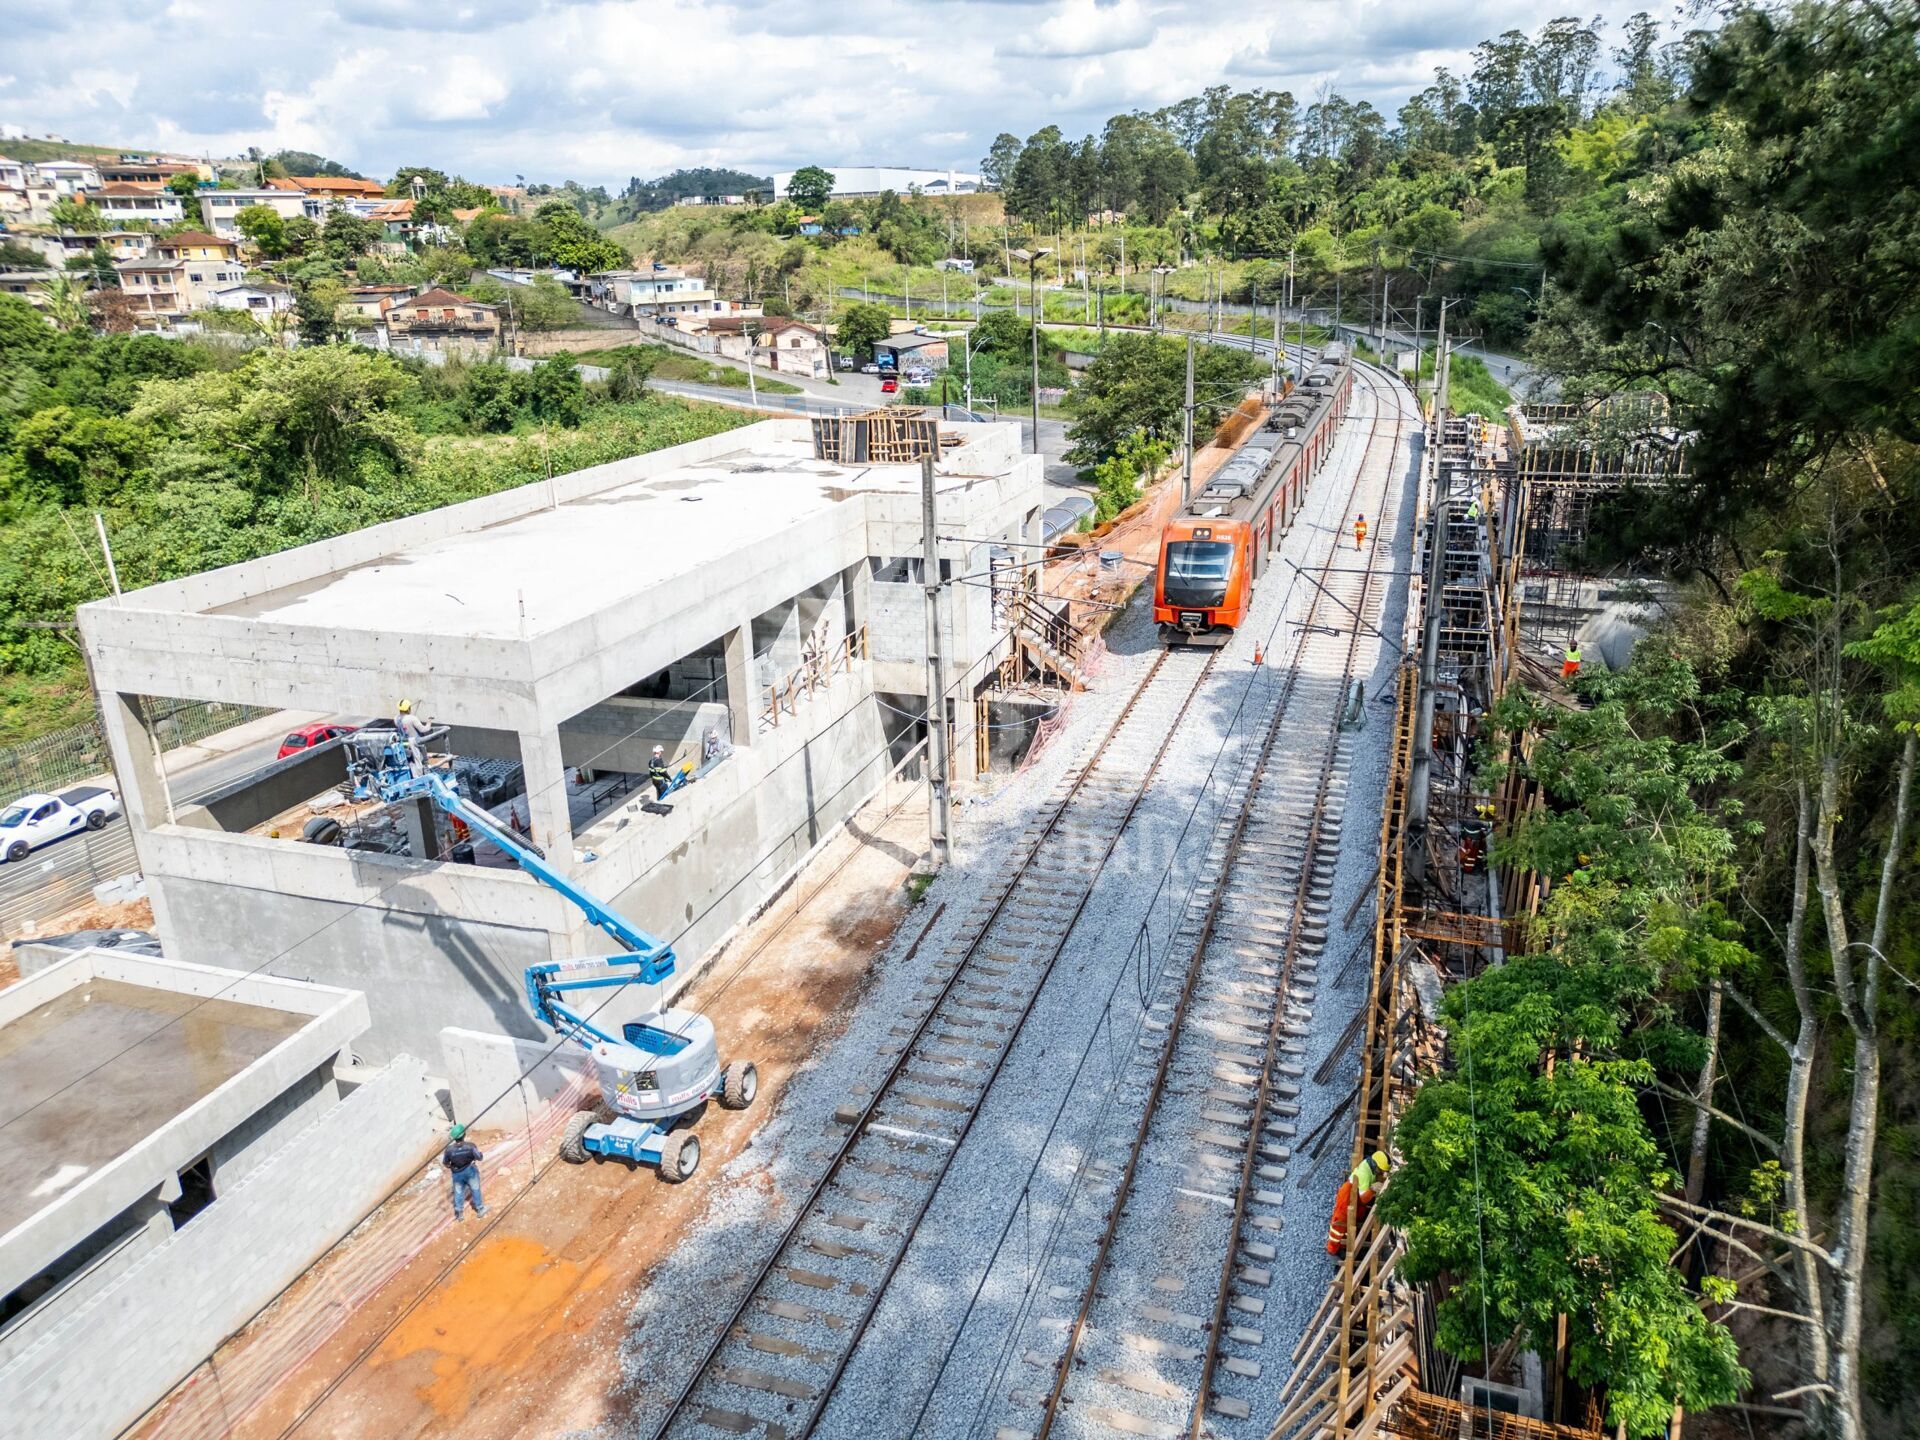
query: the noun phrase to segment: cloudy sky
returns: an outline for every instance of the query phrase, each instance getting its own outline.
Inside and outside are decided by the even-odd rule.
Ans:
[[[1670,15],[1670,0],[1283,0],[1248,7],[1194,0],[550,0],[286,0],[261,4],[207,0],[0,0],[0,122],[77,141],[147,145],[218,156],[286,147],[318,151],[371,175],[422,162],[493,184],[525,177],[618,185],[685,165],[730,164],[766,172],[812,162],[974,167],[996,132],[1026,134],[1051,121],[1077,137],[1121,111],[1165,105],[1216,83],[1290,89],[1305,101],[1324,83],[1391,113],[1442,64],[1463,71],[1477,41],[1513,27],[1531,32],[1558,14],[1603,15],[1610,50],[1621,19],[1639,8]]]

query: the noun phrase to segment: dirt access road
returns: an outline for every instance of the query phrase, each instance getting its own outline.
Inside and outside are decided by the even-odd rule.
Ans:
[[[916,793],[888,820],[872,804],[690,990],[686,1003],[714,1017],[724,1054],[751,1056],[760,1068],[761,1096],[747,1112],[712,1109],[698,1123],[704,1157],[695,1178],[677,1187],[611,1162],[576,1167],[553,1163],[550,1142],[520,1161],[486,1169],[487,1218],[444,1225],[446,1183],[435,1165],[373,1216],[129,1434],[142,1440],[230,1436],[237,1440],[395,1440],[399,1437],[557,1435],[619,1420],[621,1409],[620,1341],[633,1298],[710,1200],[724,1168],[778,1103],[794,1070],[841,1031],[878,955],[911,907],[904,881],[927,841],[924,799]],[[407,1207],[433,1218],[422,1249],[341,1323],[334,1294],[354,1268],[378,1261],[377,1248],[408,1243]],[[316,1331],[324,1336],[316,1350],[301,1337]],[[289,1370],[283,1356],[312,1352]],[[501,1143],[482,1133],[483,1149]]]

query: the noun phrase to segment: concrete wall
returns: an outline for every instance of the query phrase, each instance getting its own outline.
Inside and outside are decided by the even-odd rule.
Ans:
[[[170,954],[187,961],[232,962],[258,949],[262,913],[270,912],[283,954],[268,967],[274,973],[362,990],[379,998],[354,1050],[375,1062],[402,1051],[431,1053],[443,1028],[452,1026],[539,1041],[548,1034],[527,1009],[522,975],[527,966],[559,958],[606,953],[611,943],[561,898],[518,871],[435,864],[247,836],[195,831],[190,841],[162,830],[147,838],[164,859]],[[882,728],[864,664],[801,701],[800,710],[672,797],[672,815],[650,815],[639,809],[652,792],[635,793],[574,839],[601,858],[576,870],[579,882],[640,924],[673,941],[682,963],[675,993],[708,948],[774,893],[801,854],[869,795],[886,768]],[[635,992],[634,1013],[654,997]]]
[[[0,1440],[90,1439],[118,1434],[350,1230],[389,1192],[427,1159],[437,1141],[439,1117],[430,1104],[424,1068],[418,1060],[399,1060],[301,1131],[170,1239],[156,1247],[0,1370]]]
[[[492,1105],[485,1124],[510,1129],[517,1123],[530,1123],[544,1107],[573,1089],[592,1068],[587,1052],[572,1043],[538,1042],[451,1027],[441,1031],[440,1041],[444,1072],[449,1086],[454,1119],[468,1122]]]

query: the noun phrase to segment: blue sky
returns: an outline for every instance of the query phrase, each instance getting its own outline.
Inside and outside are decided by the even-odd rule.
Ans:
[[[218,155],[287,147],[319,151],[372,175],[421,162],[491,183],[572,178],[615,186],[685,165],[733,164],[768,172],[810,162],[974,166],[998,131],[1026,134],[1051,121],[1077,137],[1124,110],[1156,108],[1218,83],[1292,90],[1305,103],[1325,84],[1391,113],[1442,64],[1463,73],[1479,40],[1513,27],[1531,32],[1559,14],[1602,15],[1610,50],[1621,19],[1640,8],[1668,18],[1673,2],[1547,4],[1516,0],[1287,0],[1254,8],[1173,0],[614,0],[341,0],[234,6],[229,0],[0,0],[0,122],[75,140],[148,145]]]

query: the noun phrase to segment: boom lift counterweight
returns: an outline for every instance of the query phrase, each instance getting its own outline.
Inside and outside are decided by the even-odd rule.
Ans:
[[[567,998],[578,992],[660,983],[675,973],[675,956],[669,944],[638,927],[569,879],[529,840],[461,793],[455,775],[426,759],[424,740],[445,734],[443,729],[424,736],[416,754],[402,734],[374,731],[348,740],[349,769],[355,798],[393,803],[425,799],[512,858],[523,870],[567,899],[623,949],[616,955],[532,965],[523,972],[528,1002],[535,1016],[559,1035],[589,1051],[603,1095],[599,1108],[574,1115],[564,1133],[559,1154],[571,1163],[584,1163],[590,1155],[615,1156],[656,1166],[663,1179],[677,1183],[693,1174],[701,1156],[698,1136],[675,1125],[717,1098],[725,1108],[744,1109],[757,1094],[757,1068],[740,1059],[722,1068],[712,1021],[694,1011],[655,1009],[611,1032],[592,1023],[599,1006],[582,1015]]]

